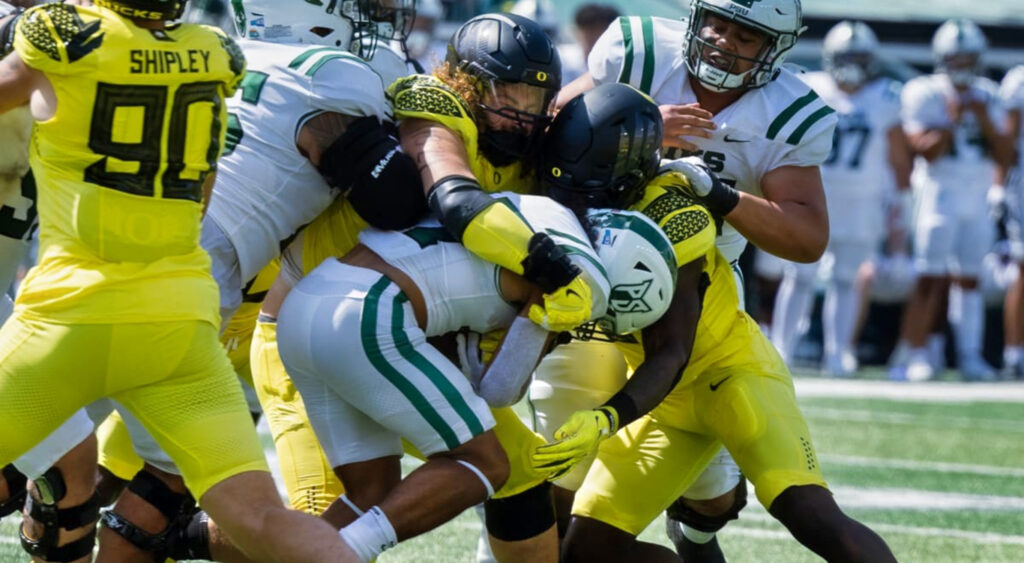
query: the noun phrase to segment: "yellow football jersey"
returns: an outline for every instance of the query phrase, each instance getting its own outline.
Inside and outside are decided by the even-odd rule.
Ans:
[[[466,148],[471,168],[476,179],[486,192],[510,191],[521,193],[531,193],[533,186],[532,175],[526,173],[519,162],[505,167],[495,167],[478,152],[478,131],[471,108],[457,93],[434,76],[426,75],[410,75],[394,82],[388,89],[388,96],[392,103],[396,118],[400,120],[406,118],[419,118],[438,122],[460,135]]]
[[[63,322],[144,322],[197,319],[219,324],[217,287],[211,277],[209,256],[199,247],[203,181],[214,168],[224,139],[225,100],[232,95],[244,72],[245,59],[234,42],[213,28],[183,23],[163,30],[145,30],[107,9],[48,3],[26,11],[16,28],[15,49],[27,65],[44,73],[54,88],[57,100],[55,117],[34,126],[30,156],[38,187],[40,238],[39,264],[28,276],[16,302],[23,314]]]
[[[687,194],[685,178],[675,173],[666,173],[655,178],[646,188],[642,199],[630,208],[648,216],[660,226],[673,244],[678,264],[681,266],[703,257],[705,261],[703,268],[709,282],[704,292],[702,309],[690,358],[680,383],[692,381],[703,369],[733,355],[742,356],[742,351],[749,341],[745,336],[746,324],[741,321],[746,315],[740,308],[731,268],[715,245],[716,225],[710,213]],[[619,344],[632,371],[642,363],[644,357],[640,335],[636,334],[634,342],[623,342]]]

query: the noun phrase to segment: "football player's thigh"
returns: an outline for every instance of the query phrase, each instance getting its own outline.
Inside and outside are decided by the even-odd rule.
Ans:
[[[530,429],[510,407],[491,409],[495,420],[494,433],[510,462],[510,472],[508,478],[502,487],[494,494],[494,498],[502,498],[518,494],[542,483],[546,478],[547,474],[534,471],[530,462],[531,453],[537,447],[545,443],[545,439]]]
[[[251,358],[250,363],[254,386],[273,438],[283,479],[291,506],[296,509],[315,514],[323,512],[332,501],[344,492],[343,488],[326,457],[313,429],[303,400],[281,362],[277,346],[276,323],[266,323],[260,322],[252,335]]]
[[[143,459],[136,453],[129,434],[120,413],[113,411],[97,426],[96,433],[99,451],[98,463],[117,477],[126,481],[131,480],[134,476],[143,466]]]
[[[550,439],[555,430],[565,422],[573,412],[593,408],[602,404],[623,387],[626,381],[627,366],[622,354],[614,344],[606,342],[574,340],[568,344],[558,346],[543,358],[537,368],[528,393],[529,403],[533,412],[534,430]]]
[[[948,264],[952,254],[954,246],[955,226],[951,219],[938,215],[927,215],[919,218],[915,234],[914,243],[915,269],[923,275],[939,275],[947,273],[949,268]]]
[[[958,228],[958,234],[956,238],[956,250],[957,274],[967,277],[979,277],[984,257],[992,248],[994,233],[993,224],[985,217],[972,221],[960,221]]]
[[[705,386],[697,386],[695,402],[702,411],[701,419],[716,435],[730,452],[744,475],[753,482],[759,500],[766,508],[788,486],[814,484],[825,486],[807,425],[797,405],[792,383],[781,362],[766,361],[759,365],[750,365],[732,370],[733,375],[721,383],[717,390],[711,391]]]
[[[0,329],[0,411],[5,422],[0,425],[0,465],[6,465],[41,441],[79,409],[102,394],[111,327],[107,325],[69,325],[39,322],[14,314]]]
[[[611,525],[635,535],[644,529],[694,482],[708,463],[719,451],[721,444],[714,438],[661,425],[650,417],[644,416],[603,442],[583,484],[576,494],[572,511],[573,515],[592,518]]]
[[[121,355],[111,376],[120,378],[123,390],[112,396],[135,416],[177,466],[194,496],[198,499],[213,485],[228,477],[247,471],[268,471],[267,465],[238,380],[218,339],[218,328],[198,320],[137,325],[124,329],[119,348]],[[162,362],[167,371],[162,378],[148,380],[141,385],[131,385],[145,363],[144,357],[137,357],[140,348],[149,348],[150,363]]]

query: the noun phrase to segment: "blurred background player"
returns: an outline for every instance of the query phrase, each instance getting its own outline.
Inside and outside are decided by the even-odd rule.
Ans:
[[[1021,229],[1024,224],[1024,179],[1021,174],[1024,170],[1024,129],[1021,124],[1024,117],[1024,64],[1013,68],[1005,75],[1000,88],[1000,97],[1006,111],[1006,123],[1004,130],[1015,149],[1016,158],[1010,168],[1001,167],[997,184],[1005,186],[1005,193],[1002,197],[1007,214],[1012,259],[1018,264],[1018,269],[1024,274],[1024,234]],[[1024,379],[1024,275],[1019,276],[1006,295],[1004,306],[1004,362],[1003,373],[1006,378]]]
[[[850,376],[858,369],[852,339],[860,301],[854,283],[858,269],[872,257],[882,240],[889,205],[895,205],[897,217],[909,217],[909,180],[911,159],[900,121],[899,84],[878,74],[880,63],[875,57],[880,45],[874,33],[864,22],[842,21],[825,35],[823,51],[824,71],[800,75],[838,115],[839,121],[834,133],[831,153],[822,165],[822,176],[829,212],[829,245],[823,262],[808,264],[787,264],[774,306],[772,340],[787,365],[791,365],[794,349],[801,335],[799,328],[810,314],[815,282],[824,260],[828,262],[830,271],[822,314],[824,341],[823,372],[833,376]]]
[[[928,335],[940,315],[944,293],[949,295],[948,317],[956,338],[958,369],[966,380],[992,379],[994,372],[981,356],[984,310],[977,284],[983,257],[993,243],[993,231],[985,195],[994,182],[997,165],[1008,166],[1013,145],[1002,129],[1005,120],[998,97],[998,85],[982,75],[982,58],[988,42],[980,29],[972,21],[957,19],[944,22],[933,35],[932,45],[936,73],[910,80],[902,91],[903,125],[923,178],[914,239],[914,251],[918,280],[905,311],[901,334],[910,349],[903,376],[910,381],[930,380],[936,371],[926,347]]]
[[[822,255],[828,240],[828,216],[819,168],[830,153],[836,118],[832,109],[808,86],[782,64],[803,30],[800,0],[692,0],[688,18],[681,21],[654,17],[623,17],[609,27],[596,44],[588,60],[589,72],[566,87],[558,99],[560,104],[597,84],[623,81],[648,94],[659,104],[664,122],[664,156],[698,155],[728,188],[717,201],[703,201],[722,224],[716,244],[735,271],[737,287],[743,287],[737,261],[748,240],[768,252],[793,261],[814,262]],[[713,533],[736,515],[745,503],[744,494],[732,492],[746,485],[725,452],[720,463],[712,464],[713,472],[692,495],[699,498],[673,505],[669,512],[669,532],[678,549],[689,557],[722,558]],[[554,387],[575,387],[573,371],[545,370],[543,363],[538,372],[538,381]],[[592,378],[620,384],[626,374],[620,373]],[[560,416],[553,416],[548,431],[558,427]],[[563,353],[572,354],[571,344]]]

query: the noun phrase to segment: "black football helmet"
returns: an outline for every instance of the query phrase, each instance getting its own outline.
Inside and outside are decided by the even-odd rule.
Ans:
[[[507,103],[482,101],[480,109],[518,124],[518,129],[511,131],[481,128],[480,149],[493,164],[500,166],[521,159],[531,153],[536,146],[537,138],[549,121],[549,109],[560,88],[562,76],[560,57],[550,39],[539,24],[528,18],[508,13],[492,13],[474,17],[462,25],[453,35],[448,44],[446,60],[452,70],[463,70],[477,80],[485,96],[490,92],[493,101],[504,99],[497,93],[500,84],[523,84],[535,87],[523,92],[525,99],[516,99],[516,107]]]
[[[630,86],[619,83],[607,83],[571,99],[557,114],[542,142],[540,157],[540,174],[546,195],[575,210],[583,208],[627,208],[641,197],[646,184],[656,175],[660,162],[663,126],[659,108],[651,98]]]
[[[176,20],[182,16],[187,0],[94,0],[94,4],[114,11],[123,16],[128,18],[148,20]]]

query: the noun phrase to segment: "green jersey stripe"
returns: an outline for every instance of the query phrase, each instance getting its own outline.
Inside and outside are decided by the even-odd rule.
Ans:
[[[834,109],[828,106],[825,106],[815,111],[802,122],[791,134],[786,140],[787,144],[797,145],[810,127],[815,123],[830,113],[834,113]]]
[[[792,103],[776,117],[770,125],[767,134],[768,140],[774,140],[780,131],[791,118],[802,109],[813,101],[819,97],[813,89],[805,95],[799,98]]]
[[[294,59],[288,66],[291,69],[297,69],[310,58],[319,53],[328,52],[333,52],[337,53],[340,52],[337,48],[331,47],[321,47],[319,48],[313,48],[304,52]]]
[[[465,422],[474,436],[484,433],[483,425],[458,391],[440,370],[414,348],[404,330],[404,303],[408,302],[408,298],[404,293],[400,293],[394,298],[392,313],[392,335],[397,345],[397,349],[404,359],[411,363],[429,379],[447,400],[461,419]]]
[[[639,89],[646,94],[650,94],[652,84],[654,75],[655,60],[654,36],[652,19],[649,15],[640,18],[644,49],[644,59],[640,85]]]
[[[377,370],[406,397],[417,411],[442,438],[449,448],[459,447],[460,443],[455,433],[417,388],[407,379],[383,356],[377,337],[377,321],[380,299],[385,289],[392,284],[391,280],[383,276],[371,288],[366,297],[360,328],[362,343],[368,359]]]
[[[602,263],[593,256],[576,246],[565,244],[557,244],[568,254],[575,254],[582,257],[595,266],[599,273],[606,278],[608,277],[607,271]],[[593,248],[590,244],[582,240],[567,233],[551,228],[545,228],[545,231],[554,238],[563,238],[586,248]]]
[[[629,17],[620,17],[619,20],[623,37],[623,45],[624,53],[623,64],[618,81],[621,83],[629,84],[632,70],[634,56],[633,51],[633,39]]]

